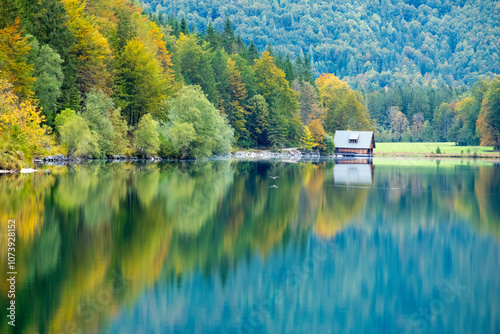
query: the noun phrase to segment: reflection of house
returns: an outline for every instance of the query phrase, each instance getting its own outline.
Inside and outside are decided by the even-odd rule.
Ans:
[[[334,167],[334,183],[338,185],[371,185],[373,177],[373,164],[344,164],[346,163],[338,164],[336,163]]]
[[[334,139],[335,145],[335,153],[344,156],[372,156],[375,145],[374,133],[371,131],[336,131]]]

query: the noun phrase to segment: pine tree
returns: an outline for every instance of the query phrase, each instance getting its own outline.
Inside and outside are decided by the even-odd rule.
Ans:
[[[179,24],[179,23],[176,18],[170,17],[172,22],[171,24],[173,31],[173,35],[177,38],[179,38],[181,31]]]
[[[308,56],[306,54],[305,59],[303,66],[303,70],[302,74],[303,78],[304,81],[309,83],[314,86],[315,84],[314,79],[312,73],[311,64]]]
[[[223,46],[225,50],[228,54],[232,54],[233,50],[233,44],[235,40],[234,33],[232,28],[231,23],[229,18],[227,18],[225,24],[225,25],[222,36],[223,42]]]
[[[248,97],[247,100],[250,99],[257,94],[257,86],[254,69],[249,65],[247,60],[240,55],[236,54],[231,56],[231,57],[235,62],[238,71],[240,71],[243,82],[244,82]]]
[[[291,62],[289,54],[287,53],[284,64],[283,69],[285,73],[285,77],[288,82],[291,83],[295,80],[295,76],[292,62]]]
[[[16,0],[4,0],[0,1],[0,29],[4,29],[5,27],[13,25],[15,22],[16,17],[20,14],[18,14],[17,4]]]
[[[75,39],[68,26],[68,15],[63,3],[57,0],[45,0],[41,2],[40,11],[34,15],[34,35],[41,44],[47,44],[59,54],[63,60],[63,70],[64,80],[61,89],[61,95],[57,102],[59,109],[69,108],[70,109],[78,109],[80,101],[80,94],[77,87],[76,67],[77,63],[75,54],[71,52],[75,43]]]
[[[229,85],[229,81],[227,69],[227,64],[228,58],[227,54],[224,50],[218,49],[214,54],[212,58],[212,66],[217,89],[218,93],[218,103],[217,103],[219,110],[228,116],[229,119],[231,119],[231,107],[230,103],[231,98]]]
[[[247,93],[245,85],[242,80],[241,74],[236,67],[235,62],[230,57],[227,61],[227,70],[229,82],[230,100],[231,109],[230,116],[230,123],[235,130],[235,141],[240,144],[242,144],[242,139],[247,138],[246,119],[247,113],[242,104],[247,97]]]
[[[189,35],[189,32],[187,22],[184,16],[183,16],[181,20],[179,28],[181,34],[182,32],[185,35]]]
[[[274,150],[281,150],[284,146],[285,140],[287,136],[286,121],[285,117],[275,108],[270,108],[269,115],[269,125],[267,133],[268,133],[268,140],[270,147]]]
[[[303,62],[301,57],[302,56],[298,55],[295,60],[295,74],[297,79],[301,82],[304,80]]]
[[[238,36],[235,43],[236,50],[235,54],[239,54],[240,55],[244,58],[247,58],[248,56],[248,52],[246,44],[243,41],[240,35],[238,35]]]
[[[269,42],[267,46],[266,52],[267,51],[269,53],[272,58],[276,58],[275,57],[271,43]]]
[[[258,50],[254,43],[253,39],[248,50],[248,60],[250,65],[253,65],[255,60],[258,60],[260,57],[259,51]]]
[[[211,49],[214,50],[218,48],[218,37],[217,33],[214,28],[211,22],[210,22],[207,28],[204,38],[210,45]]]
[[[158,12],[157,15],[156,23],[161,27],[164,27],[165,25],[165,21],[162,13],[160,12]]]
[[[128,42],[133,38],[137,36],[137,33],[133,26],[131,17],[132,13],[124,8],[119,8],[116,15],[118,20],[117,25],[116,38],[117,36],[117,44],[118,52],[122,52],[123,49]]]
[[[269,110],[268,105],[265,100],[261,95],[256,95],[248,101],[249,116],[248,116],[247,127],[251,141],[251,142],[260,147],[268,147],[269,143],[268,139],[269,119]]]

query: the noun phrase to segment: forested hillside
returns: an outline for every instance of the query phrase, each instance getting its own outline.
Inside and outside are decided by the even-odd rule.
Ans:
[[[322,73],[334,73],[354,87],[374,88],[407,83],[427,83],[470,86],[482,76],[500,74],[500,57],[498,50],[500,35],[500,2],[491,0],[348,0],[237,0],[181,0],[177,1],[163,0],[140,0],[148,12],[176,16],[179,20],[184,16],[189,27],[203,33],[211,22],[217,31],[223,29],[226,18],[230,18],[236,33],[246,42],[254,41],[260,52],[270,43],[279,51],[292,57],[308,55],[312,61],[313,74],[317,77]]]

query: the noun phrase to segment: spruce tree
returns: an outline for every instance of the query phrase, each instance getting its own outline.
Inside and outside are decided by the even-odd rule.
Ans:
[[[235,41],[234,33],[232,27],[231,28],[231,23],[229,18],[226,19],[224,30],[222,35],[223,41],[223,46],[225,50],[228,54],[231,54],[233,50],[232,49],[233,42]]]
[[[252,39],[252,41],[248,50],[248,59],[247,57],[250,66],[252,66],[253,65],[255,60],[260,58],[260,55],[258,50]]]
[[[217,48],[218,48],[218,35],[213,26],[211,22],[210,22],[207,28],[204,38],[210,45],[211,49],[214,50]]]
[[[285,62],[283,68],[284,71],[286,76],[286,80],[290,83],[291,83],[295,80],[295,76],[292,62],[291,62],[289,54],[287,53],[285,60]]]
[[[181,20],[179,29],[181,30],[179,31],[185,35],[189,35],[189,32],[187,22],[184,16],[183,16]]]
[[[218,93],[218,97],[217,101],[219,109],[224,113],[230,118],[231,108],[230,103],[229,80],[227,70],[227,62],[228,56],[223,50],[219,49],[213,55],[212,62],[212,66],[216,85]]]

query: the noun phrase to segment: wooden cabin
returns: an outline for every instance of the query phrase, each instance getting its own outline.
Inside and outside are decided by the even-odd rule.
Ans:
[[[346,156],[366,156],[371,157],[373,154],[373,150],[376,146],[375,145],[375,140],[373,131],[336,131],[334,139],[335,147],[335,154]]]

